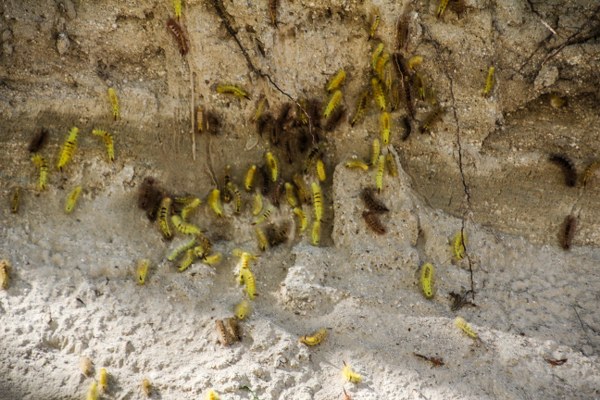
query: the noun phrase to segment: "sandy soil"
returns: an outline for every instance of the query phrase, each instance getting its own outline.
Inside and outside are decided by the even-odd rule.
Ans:
[[[600,12],[595,1],[552,2],[464,0],[462,9],[453,1],[440,19],[436,17],[437,2],[280,1],[277,29],[270,24],[267,1],[224,1],[255,71],[249,65],[209,1],[184,1],[182,22],[190,41],[190,53],[183,58],[165,23],[173,14],[171,1],[7,1],[0,4],[0,196],[0,256],[12,265],[9,288],[0,291],[0,399],[82,399],[103,366],[110,373],[109,386],[101,399],[142,399],[141,379],[152,381],[154,399],[201,398],[212,387],[225,399],[342,399],[344,389],[354,399],[587,399],[600,397],[600,272],[599,176],[592,175],[587,185],[566,186],[563,172],[547,158],[555,152],[571,159],[579,175],[599,154]],[[375,170],[347,170],[345,162],[354,157],[369,159],[371,141],[379,135],[379,110],[371,103],[364,121],[351,126],[346,119],[322,140],[328,180],[323,183],[324,213],[321,246],[311,246],[310,231],[299,234],[293,214],[284,201],[271,218],[292,226],[287,243],[261,253],[257,246],[250,210],[251,194],[243,193],[244,211],[235,216],[232,203],[225,205],[225,218],[216,218],[205,202],[191,220],[205,231],[225,260],[215,267],[198,262],[181,274],[165,255],[187,239],[181,234],[168,243],[136,203],[141,181],[151,175],[170,193],[192,194],[203,199],[213,187],[211,167],[222,186],[226,164],[239,187],[249,164],[260,164],[269,148],[279,156],[284,180],[304,168],[304,154],[287,163],[284,152],[256,133],[251,119],[262,94],[275,114],[289,98],[255,70],[261,69],[291,98],[327,100],[326,81],[340,67],[348,72],[343,104],[351,115],[362,88],[369,85],[371,52],[381,40],[389,52],[395,52],[396,22],[404,15],[410,37],[401,54],[424,56],[419,71],[445,112],[428,134],[418,132],[432,106],[418,99],[410,137],[403,141],[402,119],[409,114],[404,103],[392,111],[391,151],[400,167],[397,178],[386,173],[380,198],[391,211],[381,218],[387,234],[377,236],[362,220],[361,188],[375,185]],[[260,254],[253,267],[258,293],[249,318],[241,322],[242,340],[228,347],[218,343],[214,320],[230,317],[244,293],[236,283],[234,247]],[[41,126],[51,133],[41,153],[51,165],[47,191],[36,190],[37,173],[26,146]],[[220,135],[193,134],[190,110],[198,105],[220,115]],[[81,131],[73,162],[60,173],[53,166],[70,127]],[[435,266],[435,297],[429,301],[420,293],[419,268],[428,261]],[[250,101],[216,94],[216,83],[237,83],[251,92]],[[570,252],[560,248],[561,225],[569,214],[578,218]],[[108,163],[103,142],[90,134],[93,128],[106,129],[114,136],[116,160]],[[451,239],[462,228],[468,236],[467,258],[453,261]],[[306,347],[297,340],[324,326],[329,336],[320,346]],[[474,305],[452,310],[451,292],[462,293],[475,290]],[[73,214],[63,212],[66,195],[78,184],[84,191]],[[146,257],[152,266],[145,286],[136,284],[135,264]],[[453,326],[457,315],[469,321],[480,337],[475,341]],[[113,121],[106,88],[116,88],[122,118]],[[341,372],[344,361],[364,377],[359,385],[344,381]],[[488,98],[481,95],[490,64],[496,67],[496,85]],[[374,40],[369,40],[369,20],[377,6],[382,20]],[[16,187],[22,189],[20,212],[12,214],[8,202]],[[87,378],[79,370],[82,356],[93,360],[93,375]],[[444,365],[435,366],[414,354],[443,358]],[[550,104],[555,95],[567,102],[558,109]],[[312,206],[303,209],[312,221]]]

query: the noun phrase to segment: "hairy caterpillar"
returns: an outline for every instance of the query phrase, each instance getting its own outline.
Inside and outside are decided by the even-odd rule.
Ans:
[[[373,17],[373,20],[370,27],[369,34],[369,38],[370,40],[374,38],[376,33],[377,29],[379,26],[381,19],[380,15],[378,10],[375,10],[375,13]]]
[[[89,377],[92,373],[93,368],[91,359],[87,357],[81,357],[80,360],[79,365],[81,372],[84,376]]]
[[[89,388],[88,389],[86,397],[86,400],[97,400],[98,398],[98,389],[96,381],[92,381]]]
[[[69,214],[73,211],[77,203],[77,202],[83,188],[79,185],[74,188],[69,194],[66,201],[65,206],[65,211],[68,215]]]
[[[377,61],[381,56],[384,50],[385,46],[381,41],[375,48],[371,56],[371,66],[374,71],[376,67]]]
[[[466,320],[459,316],[455,318],[454,322],[455,326],[465,333],[465,334],[474,339],[478,339],[478,335],[472,327],[466,321]]]
[[[361,382],[362,380],[362,376],[354,371],[352,369],[350,365],[344,362],[343,364],[344,366],[342,370],[342,374],[345,380],[352,383],[357,384]]]
[[[362,215],[368,227],[374,232],[379,235],[382,235],[386,233],[386,229],[381,222],[377,214],[371,211],[363,211]]]
[[[434,293],[433,292],[433,279],[435,270],[433,265],[430,263],[426,263],[421,267],[420,282],[421,288],[425,298],[429,299],[433,298]]]
[[[258,245],[259,249],[264,252],[267,249],[268,245],[268,240],[266,235],[264,231],[259,227],[255,227],[255,232],[257,237]]]
[[[328,334],[328,332],[326,328],[322,328],[317,331],[313,333],[310,335],[306,335],[299,338],[299,342],[304,344],[308,346],[315,346],[321,343],[327,338]]]
[[[182,12],[182,1],[180,0],[173,0],[173,4],[175,17],[179,20],[181,18]]]
[[[99,136],[103,139],[106,148],[109,161],[113,162],[115,157],[114,154],[114,147],[113,138],[111,134],[103,130],[95,129],[91,131],[93,135]]]
[[[299,199],[303,204],[310,204],[312,200],[311,194],[302,176],[298,174],[294,174],[292,180],[296,187],[298,193]]]
[[[290,206],[290,207],[294,208],[298,206],[298,199],[296,198],[294,186],[291,183],[287,182],[285,184],[284,183],[287,201]]]
[[[564,229],[563,233],[561,237],[561,245],[564,250],[569,250],[571,247],[572,241],[574,237],[577,225],[577,220],[575,216],[570,215],[565,218],[564,225]]]
[[[273,212],[274,212],[274,207],[271,205],[269,205],[259,217],[255,219],[252,225],[255,225],[260,224],[268,220]]]
[[[486,97],[490,95],[493,89],[495,82],[494,74],[495,72],[495,68],[494,66],[490,66],[488,70],[488,73],[486,79],[484,88],[482,92],[482,96]]]
[[[244,320],[249,314],[251,310],[251,306],[249,302],[245,299],[243,299],[235,306],[234,313],[237,319],[242,320]]]
[[[220,194],[221,194],[220,190],[215,188],[209,193],[208,197],[207,202],[215,214],[219,217],[223,217],[223,206],[222,206]]]
[[[430,132],[434,124],[442,119],[443,114],[445,111],[445,109],[439,106],[437,106],[427,114],[425,116],[420,128],[421,133]]]
[[[178,215],[172,215],[171,220],[176,229],[180,232],[187,235],[196,235],[201,233],[201,230],[196,226],[192,224],[183,221],[183,219]]]
[[[377,164],[381,151],[381,145],[379,139],[375,138],[372,143],[371,152],[371,159],[370,163],[373,167]]]
[[[36,153],[32,157],[32,161],[39,170],[38,185],[37,184],[38,190],[42,191],[46,189],[49,170],[45,159],[40,155]]]
[[[186,221],[190,214],[201,204],[201,200],[199,198],[195,197],[190,200],[186,202],[186,203],[182,209],[180,214],[183,221]]]
[[[218,252],[213,254],[202,257],[202,261],[206,264],[211,266],[219,264],[222,260],[223,256],[221,255],[223,254]]]
[[[369,97],[369,90],[363,90],[360,95],[356,107],[355,111],[350,121],[350,125],[353,126],[362,120],[365,114],[368,105]]]
[[[245,190],[249,192],[252,190],[253,186],[254,179],[257,168],[257,166],[253,164],[249,168],[246,173],[244,181],[244,186]]]
[[[233,85],[219,84],[216,87],[216,89],[217,93],[224,94],[230,94],[235,96],[236,97],[241,98],[250,99],[250,95],[243,89],[238,86]]]
[[[150,267],[150,261],[147,259],[142,259],[138,261],[138,262],[136,270],[136,275],[137,281],[139,285],[144,285],[146,280],[147,275]]]
[[[234,203],[234,213],[236,214],[240,214],[242,206],[242,201],[241,194],[237,186],[231,182],[228,182],[226,186],[229,192],[233,195]]]
[[[160,229],[163,236],[166,240],[171,240],[173,236],[170,226],[169,222],[169,218],[171,211],[172,199],[169,197],[163,197],[160,203],[158,215],[158,224]]]
[[[239,257],[240,259],[239,263],[238,265],[240,269],[245,269],[249,268],[249,264],[251,260],[256,260],[256,256],[248,252],[238,249],[234,249],[233,251],[233,255]]]
[[[77,141],[79,130],[77,127],[73,127],[69,132],[68,138],[62,146],[57,165],[57,169],[61,170],[70,162],[75,151],[77,147]]]
[[[379,79],[375,77],[374,76],[371,80],[372,91],[377,105],[381,111],[385,111],[387,107],[385,95]]]
[[[177,42],[181,55],[184,56],[189,52],[189,43],[187,38],[181,26],[173,19],[169,18],[167,21],[167,27]]]
[[[249,268],[240,268],[240,277],[242,282],[245,286],[245,290],[250,300],[254,300],[256,293],[255,277]]]
[[[152,385],[149,379],[145,378],[142,381],[141,386],[142,392],[146,395],[144,396],[150,397],[152,394]]]
[[[297,216],[299,225],[299,230],[301,233],[305,231],[307,227],[308,223],[308,220],[303,210],[299,207],[295,207],[293,210],[294,214]]]
[[[576,186],[577,178],[577,172],[573,163],[569,158],[563,155],[559,154],[553,154],[548,158],[551,162],[559,166],[563,171],[565,178],[565,184],[570,187]]]
[[[260,192],[257,191],[254,196],[253,199],[252,215],[255,216],[259,215],[263,207],[263,197]]]
[[[393,177],[397,177],[399,173],[398,171],[398,167],[395,159],[391,152],[386,153],[386,164],[389,175]]]
[[[385,69],[388,64],[390,58],[390,54],[385,50],[377,59],[373,67],[374,72],[378,79],[383,82],[387,80],[386,77]],[[386,87],[389,89],[391,82],[387,82]]]
[[[382,213],[390,211],[385,204],[376,198],[373,189],[369,187],[362,189],[360,194],[361,198],[365,205],[371,212],[376,213]]]
[[[361,160],[350,160],[345,163],[345,167],[347,168],[354,169],[361,169],[364,171],[368,171],[370,165]]]
[[[588,166],[582,175],[582,183],[585,187],[587,185],[594,175],[596,171],[600,168],[600,161],[595,161]]]
[[[179,264],[178,269],[179,272],[182,272],[189,268],[194,262],[196,259],[196,257],[194,249],[187,249],[185,253]]]
[[[340,89],[334,91],[329,100],[323,112],[323,117],[328,119],[333,112],[337,107],[338,107],[341,102],[342,98],[342,93]]]
[[[0,289],[7,289],[9,285],[10,281],[10,277],[11,267],[10,263],[6,260],[0,260]]]
[[[47,141],[49,132],[45,128],[41,128],[38,132],[31,140],[28,147],[28,151],[31,153],[36,153],[44,146]]]
[[[448,4],[449,0],[440,0],[436,13],[437,18],[440,18],[443,14]]]
[[[115,89],[111,87],[107,88],[107,92],[112,111],[113,117],[115,121],[119,119],[120,117],[120,110],[118,98]]]
[[[212,389],[210,389],[207,393],[205,397],[205,400],[219,400],[220,398],[218,394]]]
[[[187,242],[181,245],[176,248],[168,255],[167,260],[169,261],[173,261],[179,257],[182,253],[190,249],[196,245],[197,241],[195,237],[194,238]]]
[[[326,179],[326,172],[324,162],[319,157],[316,162],[315,167],[316,165],[316,173],[319,180],[319,181],[324,182]]]
[[[390,128],[390,116],[388,112],[382,112],[380,116],[380,124],[381,130],[382,144],[386,147],[389,143],[391,126]]]
[[[423,57],[418,55],[417,55],[410,57],[407,61],[406,65],[409,70],[409,71],[413,71],[421,65],[423,61]]]
[[[385,166],[385,156],[381,154],[378,158],[376,175],[375,180],[376,184],[376,188],[379,193],[381,193],[383,186],[383,181]]]
[[[344,69],[339,69],[334,76],[332,76],[326,86],[326,91],[331,92],[340,88],[344,83],[346,79],[346,73]]]
[[[10,205],[11,213],[18,213],[20,207],[21,197],[21,188],[18,186],[12,190]]]
[[[278,162],[273,153],[269,151],[265,154],[265,159],[271,175],[271,178],[272,182],[276,182],[278,178],[279,170],[278,166]]]
[[[313,223],[311,233],[311,241],[312,245],[317,246],[319,246],[321,237],[321,224],[320,226],[321,221],[317,220],[314,220]]]
[[[99,390],[104,393],[106,393],[108,389],[109,379],[109,375],[106,369],[107,368],[101,368],[99,372],[98,385]]]
[[[323,198],[322,193],[321,187],[318,182],[312,182],[311,186],[313,195],[313,202],[315,218],[318,221],[322,221],[323,212],[323,208],[322,199]]]
[[[452,243],[452,247],[453,255],[456,260],[461,260],[465,257],[466,251],[467,239],[467,235],[461,230],[456,233],[453,238]]]

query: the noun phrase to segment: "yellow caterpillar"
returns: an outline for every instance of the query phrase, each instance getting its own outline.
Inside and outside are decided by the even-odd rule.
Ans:
[[[298,201],[296,197],[295,192],[294,186],[290,183],[286,181],[285,185],[285,189],[287,201],[289,205],[293,208],[298,206]]]
[[[443,14],[448,4],[449,0],[440,0],[436,13],[437,18],[440,18]]]
[[[272,182],[276,182],[278,178],[278,172],[279,172],[277,159],[275,157],[272,152],[268,151],[270,152],[265,153],[265,159],[271,175],[271,178]]]
[[[233,255],[240,258],[239,264],[238,264],[240,269],[245,269],[249,268],[249,262],[252,260],[256,260],[256,256],[248,252],[238,249],[234,249],[233,251]]]
[[[197,235],[201,233],[201,230],[196,226],[192,224],[183,221],[181,217],[177,215],[172,215],[171,220],[176,229],[180,232],[187,235]]]
[[[386,100],[383,89],[380,82],[377,78],[373,77],[371,80],[371,83],[373,95],[378,106],[381,111],[385,111],[387,106],[386,101]]]
[[[318,220],[313,221],[311,236],[311,241],[312,245],[317,246],[319,246],[320,242],[321,234],[321,228],[320,221]]]
[[[326,328],[322,328],[315,332],[311,335],[307,335],[300,337],[299,342],[304,344],[308,346],[315,346],[321,343],[325,340],[328,335],[328,332]]]
[[[98,385],[99,390],[104,393],[107,392],[108,388],[109,379],[109,375],[106,369],[107,368],[101,368],[99,372]]]
[[[398,167],[395,159],[391,152],[386,153],[386,161],[387,169],[391,177],[397,177],[399,173],[398,172]]]
[[[173,0],[174,13],[176,18],[179,19],[181,18],[182,12],[182,4],[181,0]]]
[[[66,201],[65,206],[65,211],[67,214],[71,213],[74,209],[77,203],[77,201],[81,193],[82,189],[83,188],[79,185],[74,188],[69,194]]]
[[[354,126],[357,122],[361,121],[365,114],[366,109],[368,104],[369,96],[369,90],[364,90],[360,95],[357,103],[355,112],[350,122],[350,126]]]
[[[77,147],[77,141],[79,130],[77,127],[73,127],[69,132],[68,138],[62,146],[57,165],[57,169],[61,170],[70,162],[75,151]]]
[[[204,259],[206,258],[211,249],[211,248],[202,244],[199,244],[191,249],[195,258],[199,258]]]
[[[169,261],[173,261],[177,258],[184,252],[190,249],[195,246],[197,242],[196,238],[194,238],[189,241],[181,245],[176,248],[168,255],[167,260]]]
[[[169,220],[169,216],[171,212],[171,208],[172,200],[170,197],[163,197],[160,204],[159,210],[158,217],[157,221],[162,234],[165,239],[170,240],[173,235],[170,227]]]
[[[342,370],[342,374],[345,379],[349,382],[357,384],[361,382],[363,377],[359,374],[353,371],[350,365],[344,362],[344,366]]]
[[[47,179],[49,170],[45,159],[40,155],[36,153],[32,157],[32,161],[37,168],[39,169],[38,188],[41,191],[45,190],[47,186]]]
[[[149,270],[150,262],[148,259],[143,259],[138,261],[138,263],[136,271],[136,275],[137,281],[139,285],[144,285],[146,280],[147,275]]]
[[[205,400],[219,400],[220,398],[218,394],[212,389],[210,389],[207,393],[205,397]]]
[[[452,247],[453,255],[456,260],[462,260],[465,255],[467,242],[467,238],[466,233],[463,233],[462,230],[457,232],[454,236],[452,243]]]
[[[203,257],[202,261],[206,264],[211,266],[219,264],[222,260],[222,253],[215,253],[210,255],[206,256]]]
[[[101,137],[104,141],[107,152],[108,157],[110,162],[114,161],[115,156],[114,155],[114,147],[113,138],[111,134],[103,130],[95,129],[91,131],[93,135]]]
[[[263,198],[260,192],[257,191],[254,196],[253,204],[252,213],[253,216],[257,216],[261,211],[263,207]]]
[[[221,193],[220,190],[215,188],[210,193],[208,197],[207,201],[209,205],[215,214],[219,217],[223,217],[223,209],[220,196]]]
[[[264,231],[259,227],[255,227],[255,232],[257,237],[259,249],[262,251],[266,251],[266,250],[268,246],[268,240],[266,235]]]
[[[341,69],[337,71],[337,72],[329,81],[327,84],[326,89],[329,92],[331,92],[338,89],[344,84],[346,77],[346,73],[344,69]]]
[[[97,400],[98,398],[98,389],[96,381],[92,381],[89,388],[88,389],[86,397],[86,400]]]
[[[373,39],[374,38],[378,27],[380,23],[381,18],[378,11],[376,11],[376,13],[373,18],[373,21],[370,28],[369,35],[369,39]]]
[[[354,169],[361,169],[364,171],[368,171],[369,167],[369,165],[363,161],[361,160],[350,160],[345,163],[345,167],[347,168]]]
[[[180,263],[178,269],[179,272],[182,272],[189,268],[196,259],[196,255],[195,254],[194,249],[190,249],[186,250],[185,254]]]
[[[240,276],[241,280],[245,285],[245,289],[248,296],[250,300],[254,300],[256,293],[255,278],[253,274],[249,268],[240,268]]]
[[[495,68],[494,66],[490,66],[488,70],[488,74],[487,75],[485,85],[482,94],[486,97],[490,95],[493,89],[495,82],[494,74],[495,72]]]
[[[417,55],[410,57],[407,62],[407,67],[409,71],[413,71],[421,65],[423,61],[423,57],[418,55]]]
[[[251,306],[249,302],[244,299],[241,301],[235,306],[234,313],[237,319],[242,320],[244,320],[249,314],[251,310]]]
[[[255,165],[251,165],[246,173],[244,181],[244,186],[245,190],[249,192],[252,190],[253,186],[254,179],[257,168],[257,166]]]
[[[472,327],[466,321],[466,320],[459,316],[455,318],[454,322],[455,326],[465,333],[465,334],[474,339],[478,339],[478,335]]]
[[[306,216],[301,207],[295,207],[293,210],[294,214],[298,217],[299,228],[300,232],[304,232],[306,230],[308,223],[307,217]]]
[[[388,79],[386,79],[385,68],[388,63],[390,58],[390,54],[387,52],[383,52],[377,59],[375,62],[374,69],[375,74],[379,79],[380,81],[384,82]],[[391,83],[385,85],[388,86],[388,89],[391,84]]]
[[[243,89],[239,87],[234,85],[230,85],[218,84],[216,88],[217,93],[224,94],[231,94],[239,98],[243,98],[250,99],[250,95]]]
[[[371,66],[373,70],[375,70],[377,62],[377,61],[381,56],[384,50],[384,45],[383,43],[379,43],[375,48],[372,54],[371,59]]]
[[[427,299],[431,299],[434,295],[433,288],[434,266],[430,263],[426,263],[421,267],[420,284],[424,295]]]
[[[236,214],[240,214],[242,206],[242,201],[241,194],[237,186],[230,181],[231,182],[227,182],[227,188],[230,193],[233,194],[234,202],[234,213]]]
[[[342,94],[341,90],[335,90],[331,96],[324,110],[323,115],[324,118],[328,118],[339,105],[341,102],[342,98]]]
[[[390,116],[388,112],[382,112],[380,116],[380,123],[381,131],[382,143],[385,147],[389,144],[390,136],[391,125],[390,120]]]
[[[196,197],[192,199],[188,201],[187,201],[180,214],[183,221],[186,221],[189,215],[201,204],[201,200]]]
[[[323,214],[322,195],[322,191],[320,185],[316,182],[312,182],[311,186],[313,195],[313,202],[315,217],[316,221],[321,221]]]
[[[376,165],[379,158],[379,156],[381,152],[381,147],[379,139],[375,138],[373,141],[372,145],[371,158],[371,165],[374,166]]]
[[[324,182],[326,179],[326,172],[324,163],[321,159],[317,159],[316,164],[316,171],[318,179],[322,182]]]
[[[111,87],[112,88],[108,88],[108,91],[107,91],[110,103],[111,103],[112,111],[113,116],[114,120],[118,120],[120,117],[120,110],[118,98],[115,89]]]
[[[253,225],[261,224],[269,219],[271,215],[275,208],[271,205],[269,205],[261,215],[257,218],[255,220],[252,224]]]
[[[385,166],[385,157],[384,155],[380,155],[378,159],[377,167],[376,180],[376,189],[377,189],[379,193],[381,193],[383,186],[383,181]]]
[[[152,393],[152,385],[150,381],[146,378],[145,377],[142,381],[141,386],[142,392],[148,397],[150,397]]]

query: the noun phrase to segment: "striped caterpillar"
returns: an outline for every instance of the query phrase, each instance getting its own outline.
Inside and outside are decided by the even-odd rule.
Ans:
[[[356,107],[356,109],[350,121],[350,125],[353,126],[362,120],[365,114],[368,105],[369,97],[369,89],[363,91],[360,95]]]
[[[184,221],[179,215],[171,215],[171,221],[177,230],[182,233],[188,235],[196,235],[201,233],[201,231],[198,227],[194,225]]]
[[[378,217],[376,213],[369,211],[363,211],[362,215],[368,227],[374,232],[379,235],[382,235],[386,233],[386,229],[381,222]]]
[[[331,95],[329,100],[323,112],[323,117],[325,118],[329,118],[330,116],[339,105],[341,102],[342,98],[342,94],[341,90],[335,90],[333,94]]]
[[[169,217],[171,212],[171,208],[172,200],[170,197],[163,197],[160,203],[158,215],[158,224],[160,229],[163,236],[166,240],[171,240],[173,236],[170,226],[169,221]]]
[[[114,154],[114,147],[113,138],[111,134],[103,130],[95,129],[91,131],[93,135],[98,136],[102,138],[105,144],[109,161],[113,162],[115,157]]]
[[[577,180],[577,172],[573,163],[569,158],[563,155],[559,154],[553,154],[549,157],[549,161],[559,166],[563,171],[565,178],[565,184],[570,187],[575,187]]]
[[[389,210],[386,205],[376,198],[374,192],[373,188],[367,187],[362,189],[360,194],[361,198],[365,205],[369,210],[370,212],[377,213],[381,213],[388,212]]]
[[[185,203],[180,213],[181,217],[183,221],[186,221],[189,215],[201,204],[201,200],[199,198],[195,197]]]
[[[321,343],[327,338],[328,334],[328,332],[326,328],[322,328],[317,331],[313,333],[310,335],[306,335],[299,338],[299,342],[304,344],[308,346],[315,346]]]
[[[570,215],[566,217],[564,222],[564,226],[561,238],[561,245],[564,250],[570,250],[572,243],[575,233],[577,225],[577,220],[575,216]]]
[[[311,186],[313,194],[313,204],[314,208],[315,220],[321,222],[322,220],[323,212],[322,195],[322,191],[320,185],[316,182],[312,182]]]
[[[433,282],[434,268],[431,263],[425,263],[421,268],[420,282],[423,293],[426,298],[429,299],[433,298]]]
[[[46,189],[47,183],[48,172],[49,172],[47,164],[44,158],[40,155],[36,153],[32,156],[32,161],[39,170],[38,186],[38,190],[42,191]]]
[[[383,182],[385,167],[385,157],[382,153],[378,158],[376,174],[375,179],[377,192],[380,194],[383,188]]]
[[[77,127],[73,127],[69,132],[68,138],[63,145],[60,152],[59,159],[57,165],[57,169],[61,170],[65,166],[71,161],[73,154],[77,147],[77,141],[79,130]]]
[[[114,121],[118,120],[120,117],[120,110],[118,98],[116,92],[115,88],[109,87],[111,88],[108,88],[107,92],[111,105]]]
[[[463,318],[459,316],[454,321],[455,326],[465,333],[465,334],[474,339],[478,339],[478,335],[472,327]]]
[[[327,92],[331,92],[338,89],[339,88],[343,85],[346,79],[346,73],[344,69],[339,69],[335,75],[331,77],[331,78],[327,84],[326,88]]]
[[[189,44],[187,39],[181,26],[173,19],[169,18],[167,21],[167,27],[177,42],[181,55],[184,56],[189,52]]]

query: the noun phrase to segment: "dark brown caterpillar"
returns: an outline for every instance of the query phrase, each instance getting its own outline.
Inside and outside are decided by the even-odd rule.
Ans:
[[[386,205],[376,198],[372,187],[362,188],[361,194],[361,198],[365,205],[369,210],[369,212],[376,213],[381,213],[388,212],[389,210]]]
[[[41,130],[32,138],[28,147],[28,151],[32,153],[36,153],[37,152],[44,146],[47,141],[49,132],[45,128],[41,128]]]
[[[386,233],[386,229],[381,222],[377,214],[371,211],[363,211],[362,215],[366,223],[371,230],[377,234],[382,235]]]
[[[181,26],[173,19],[169,18],[167,22],[167,27],[174,37],[178,44],[180,51],[181,55],[184,56],[189,52],[189,43],[187,39]]]
[[[577,172],[573,163],[569,158],[563,155],[559,154],[553,154],[548,158],[551,162],[557,165],[562,169],[565,176],[565,184],[570,187],[575,187],[577,180]]]
[[[152,177],[146,177],[140,187],[138,195],[138,207],[146,211],[147,216],[149,220],[154,221],[156,220],[157,214],[163,194],[163,192],[156,184],[156,180]]]
[[[569,250],[571,247],[573,238],[576,230],[577,220],[575,216],[570,215],[565,218],[562,235],[561,240],[561,245],[564,250]]]
[[[284,243],[288,240],[289,228],[289,222],[285,222],[279,225],[271,224],[267,227],[266,231],[266,235],[270,246],[274,247]]]

